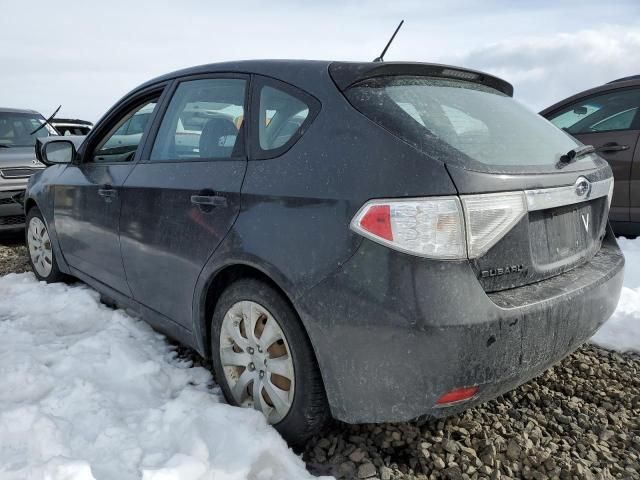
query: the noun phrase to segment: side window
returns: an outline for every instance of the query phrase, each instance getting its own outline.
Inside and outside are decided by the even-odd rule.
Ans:
[[[255,158],[271,158],[279,155],[292,146],[302,135],[319,110],[320,104],[314,97],[292,86],[279,82],[258,78],[258,88],[254,90],[254,104],[258,113],[252,120],[254,127],[253,131],[257,133],[257,140],[253,142],[256,147]]]
[[[150,157],[151,161],[179,161],[183,160],[229,158],[244,155],[241,133],[244,129],[244,110],[246,81],[241,79],[218,78],[185,81],[180,83],[171,100],[160,126]]]
[[[554,114],[548,119],[556,126],[563,129],[572,134],[590,133],[608,131],[615,131],[632,129],[640,106],[640,89],[615,91],[581,100],[566,108]]]
[[[95,149],[90,161],[98,163],[125,162],[132,161],[136,151],[141,141],[144,131],[157,103],[157,98],[154,98],[135,108],[128,112],[111,130]]]

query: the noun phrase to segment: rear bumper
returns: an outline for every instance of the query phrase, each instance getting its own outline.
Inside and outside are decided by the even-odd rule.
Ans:
[[[21,193],[24,190],[0,190],[0,233],[4,232],[24,230],[25,222],[24,210],[22,205],[13,201],[12,197],[17,194]]]
[[[333,415],[339,419],[353,423],[409,420],[426,414],[438,416],[451,414],[495,397],[536,376],[584,343],[614,311],[622,288],[624,259],[610,230],[601,250],[591,262],[559,276],[531,285],[493,294],[485,294],[467,262],[437,262],[408,256],[367,241],[363,242],[361,249],[340,271],[308,292],[296,302],[317,354]],[[437,399],[450,389],[480,385],[477,397],[471,402],[445,408],[434,408]]]

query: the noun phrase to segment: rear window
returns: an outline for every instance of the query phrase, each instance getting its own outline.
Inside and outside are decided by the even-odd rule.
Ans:
[[[374,121],[432,157],[447,163],[456,163],[472,170],[518,172],[547,170],[554,167],[560,156],[579,145],[577,141],[507,95],[484,85],[459,80],[425,77],[403,76],[369,79],[346,90],[346,95],[353,106]],[[579,157],[577,163],[586,164],[593,156]]]

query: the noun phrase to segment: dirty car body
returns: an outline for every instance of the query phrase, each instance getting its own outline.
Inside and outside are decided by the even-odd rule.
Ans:
[[[42,210],[60,270],[81,279],[145,318],[152,325],[209,356],[209,321],[219,293],[230,278],[256,274],[272,283],[295,310],[312,346],[332,416],[348,422],[404,421],[423,415],[447,415],[494,397],[532,378],[584,343],[613,312],[621,289],[624,259],[606,222],[613,183],[610,166],[593,153],[559,169],[558,158],[579,144],[546,121],[513,102],[511,85],[488,74],[434,64],[288,61],[251,61],[201,66],[160,77],[134,90],[104,116],[79,147],[72,163],[55,165],[31,179],[24,208]],[[244,115],[233,152],[223,159],[186,158],[162,162],[154,151],[164,117],[183,83],[205,78],[247,81]],[[290,93],[308,106],[304,117],[286,128],[295,133],[265,149],[259,134],[277,116],[257,119],[263,85]],[[104,162],[96,150],[128,111],[150,98],[155,104],[136,149],[128,156],[124,150]],[[217,119],[233,110],[217,108],[209,117]],[[218,146],[226,145],[226,137],[218,136]],[[171,149],[180,147],[170,134]]]

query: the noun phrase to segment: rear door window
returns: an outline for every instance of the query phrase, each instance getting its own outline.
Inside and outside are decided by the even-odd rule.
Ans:
[[[513,172],[515,173],[553,171],[560,157],[579,145],[577,141],[552,125],[547,121],[512,98],[488,86],[463,80],[415,76],[392,76],[369,79],[352,86],[344,92],[347,98],[354,107],[380,125],[430,156],[446,163],[457,164],[472,170]],[[590,168],[596,156],[588,155],[579,159],[567,169]]]
[[[309,112],[309,106],[303,101],[281,90],[269,86],[265,86],[261,89],[260,98],[260,122],[259,137],[260,147],[264,150],[271,150],[279,148],[286,144],[298,131],[308,116]]]
[[[270,158],[280,155],[293,146],[308,127],[320,108],[319,102],[312,96],[290,85],[275,81],[258,77],[255,102],[257,115],[254,115],[254,124],[257,135],[255,158]]]
[[[169,104],[157,134],[150,157],[150,161],[185,161],[203,159],[220,159],[244,156],[242,136],[244,129],[244,110],[246,86],[246,80],[237,78],[208,78],[183,81],[178,86]]]
[[[618,131],[634,129],[637,121],[640,104],[640,89],[630,89],[628,90],[619,90],[585,98],[551,115],[549,119],[553,124],[574,135],[610,131]]]

